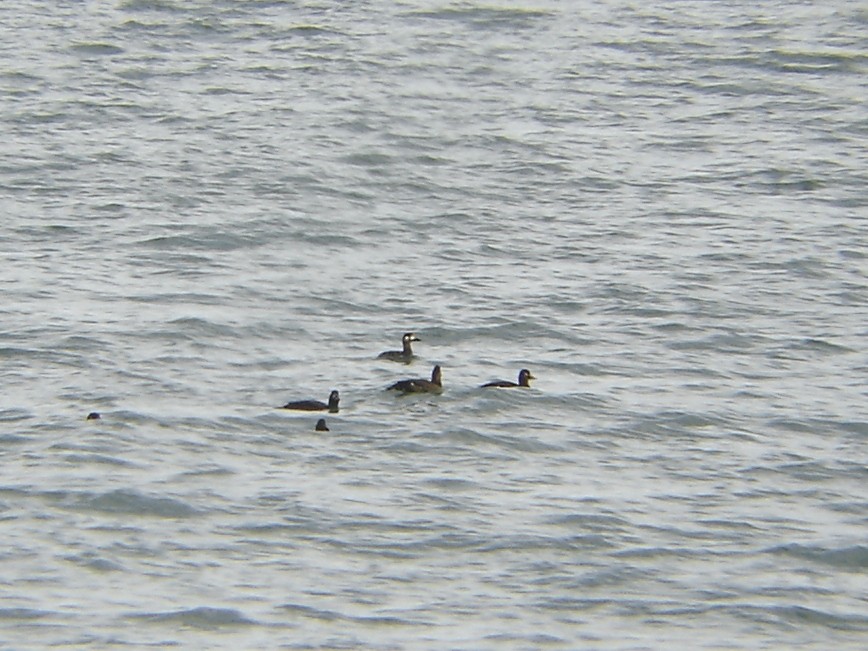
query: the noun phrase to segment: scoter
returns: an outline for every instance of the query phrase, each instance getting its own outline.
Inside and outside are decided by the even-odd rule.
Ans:
[[[415,341],[422,341],[413,332],[407,332],[402,337],[402,351],[387,351],[383,352],[378,355],[378,359],[386,359],[398,362],[409,362],[414,358],[411,343]]]
[[[405,393],[442,393],[441,367],[437,364],[432,371],[431,380],[424,379],[420,378],[416,379],[407,379],[398,381],[388,387],[387,390],[396,390]]]
[[[518,379],[518,383],[504,380],[497,380],[481,385],[481,387],[497,387],[501,388],[524,387],[530,387],[530,379],[536,379],[528,369],[523,369],[519,372]]]
[[[324,418],[320,418],[317,422],[315,426],[315,431],[330,431],[328,427]]]
[[[332,413],[337,413],[339,410],[339,401],[340,399],[338,390],[334,390],[329,394],[328,404],[315,400],[309,400],[291,401],[282,406],[283,409],[306,411],[322,411],[327,410]]]

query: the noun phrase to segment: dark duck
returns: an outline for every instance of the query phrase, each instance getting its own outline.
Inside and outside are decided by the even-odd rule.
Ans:
[[[497,380],[481,385],[483,387],[497,387],[501,388],[524,387],[530,387],[530,380],[536,379],[528,369],[523,369],[519,372],[518,379],[518,383],[505,380]]]
[[[378,355],[378,359],[385,359],[398,362],[409,362],[414,358],[414,354],[412,350],[412,342],[421,340],[413,332],[407,332],[402,337],[402,351],[387,351],[383,352]]]
[[[328,404],[315,400],[309,400],[291,401],[282,406],[283,409],[306,411],[322,411],[327,410],[332,413],[338,413],[340,397],[338,390],[334,390],[329,394]]]
[[[442,393],[441,367],[437,364],[432,371],[431,380],[421,378],[400,380],[389,386],[387,389],[399,391],[405,394],[410,393]]]

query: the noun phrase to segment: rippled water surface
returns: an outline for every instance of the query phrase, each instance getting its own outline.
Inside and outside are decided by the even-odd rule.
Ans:
[[[130,0],[109,2],[5,3],[0,9],[0,209],[0,283],[0,465],[0,647],[11,648],[720,649],[864,649],[868,643],[868,402],[868,209],[866,9],[864,3],[694,2],[363,2]],[[401,377],[428,377],[434,364],[443,366],[443,395],[394,396],[383,389]],[[313,431],[320,414],[275,409],[291,399],[325,399],[333,388],[341,391],[340,413],[325,415],[330,432]],[[413,364],[376,359],[408,330],[418,334]],[[514,379],[523,367],[536,377],[530,389],[481,389],[492,378]]]

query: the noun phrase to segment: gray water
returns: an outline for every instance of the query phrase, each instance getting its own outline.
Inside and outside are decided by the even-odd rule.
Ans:
[[[0,208],[0,283],[0,459],[0,644],[1,648],[380,649],[864,649],[868,643],[868,388],[868,221],[867,11],[864,2],[520,2],[107,1],[101,2],[5,2],[0,9]],[[333,388],[341,390],[341,412],[326,415],[330,432],[312,430],[319,415],[275,409],[290,399],[324,399]],[[400,398],[383,389],[402,377],[427,377],[435,363],[443,366],[444,394]],[[413,365],[375,359],[411,329],[420,337]],[[514,378],[524,366],[537,377],[530,389],[480,389],[483,381]]]

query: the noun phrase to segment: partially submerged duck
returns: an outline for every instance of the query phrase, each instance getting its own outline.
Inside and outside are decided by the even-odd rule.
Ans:
[[[497,380],[481,385],[481,387],[497,387],[501,388],[524,387],[530,387],[530,380],[535,378],[528,369],[523,369],[519,372],[518,379],[518,383],[504,380]]]
[[[315,431],[330,431],[328,427],[324,418],[320,418],[317,422],[315,426]]]
[[[327,410],[332,413],[336,413],[340,410],[338,406],[340,399],[338,390],[332,390],[329,396],[328,403],[324,403],[316,400],[308,400],[292,401],[285,404],[281,408],[290,410],[313,411],[322,411]]]
[[[421,340],[413,332],[407,332],[402,337],[402,351],[386,351],[379,354],[377,358],[400,362],[409,362],[414,358],[414,354],[412,350],[412,342]]]
[[[398,381],[388,387],[387,390],[396,390],[405,393],[442,393],[442,387],[441,368],[438,364],[432,371],[431,380],[423,379],[407,379]]]

